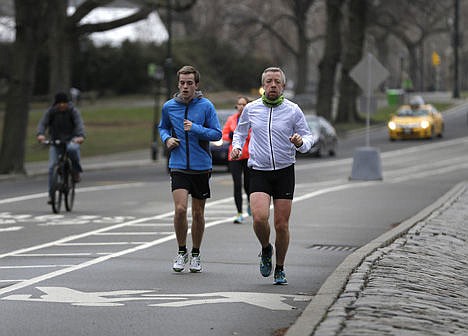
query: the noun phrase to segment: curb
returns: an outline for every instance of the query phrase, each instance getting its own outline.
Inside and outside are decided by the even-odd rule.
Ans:
[[[312,300],[292,326],[288,330],[285,336],[312,336],[320,323],[325,320],[329,309],[335,302],[343,291],[351,275],[364,260],[368,256],[378,249],[389,245],[394,241],[408,232],[414,225],[428,217],[431,213],[449,203],[450,203],[464,191],[468,182],[460,182],[433,203],[415,215],[404,221],[399,225],[365,245],[347,257],[326,280]]]

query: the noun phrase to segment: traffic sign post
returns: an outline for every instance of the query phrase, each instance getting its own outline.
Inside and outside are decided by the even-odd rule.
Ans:
[[[382,180],[380,157],[380,151],[376,148],[370,147],[370,125],[371,103],[373,99],[373,92],[389,75],[388,71],[372,54],[368,53],[350,72],[350,77],[361,87],[367,99],[366,102],[366,147],[357,148],[354,154],[352,171],[350,179],[367,180]]]

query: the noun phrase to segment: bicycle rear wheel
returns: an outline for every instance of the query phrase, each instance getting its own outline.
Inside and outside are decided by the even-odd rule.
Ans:
[[[59,213],[60,211],[62,199],[62,190],[63,180],[58,167],[55,167],[54,170],[52,180],[51,197],[51,201],[52,209],[54,213]]]
[[[75,183],[73,179],[72,175],[70,171],[67,171],[66,176],[66,184],[64,187],[64,195],[65,207],[67,211],[72,211],[74,203],[75,193]]]

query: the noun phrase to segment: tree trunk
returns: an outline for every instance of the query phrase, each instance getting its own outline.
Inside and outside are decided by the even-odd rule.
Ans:
[[[359,92],[359,88],[355,82],[349,77],[349,72],[358,64],[362,57],[363,46],[365,34],[366,22],[366,16],[367,6],[366,1],[358,0],[351,0],[349,6],[349,24],[345,38],[346,43],[347,41],[346,51],[342,59],[342,66],[340,88],[340,96],[336,123],[359,122],[363,120],[358,114],[356,102]]]
[[[73,39],[74,35],[71,30],[67,22],[67,2],[62,0],[48,0],[53,3],[52,7],[54,12],[50,15],[48,27],[48,39],[49,61],[49,94],[53,95],[58,92],[63,92],[68,93],[71,85],[71,50],[73,43]]]
[[[4,174],[11,173],[24,173],[25,141],[27,130],[29,106],[30,99],[32,95],[35,75],[35,69],[38,51],[40,45],[43,37],[40,28],[44,21],[44,16],[47,11],[47,2],[39,2],[35,0],[15,0],[16,39],[13,48],[13,62],[7,98],[1,149],[0,152],[0,173]]]
[[[322,58],[319,64],[319,79],[317,97],[317,103],[316,108],[317,114],[322,116],[329,120],[333,119],[332,113],[335,81],[337,64],[339,63],[341,52],[341,25],[342,15],[341,8],[344,0],[331,0],[327,2],[327,16],[326,37],[323,57]]]

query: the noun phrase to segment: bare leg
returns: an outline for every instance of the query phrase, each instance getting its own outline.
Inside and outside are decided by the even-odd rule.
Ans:
[[[254,231],[257,237],[263,248],[267,247],[269,243],[270,231],[269,221],[270,207],[270,197],[268,194],[261,192],[255,192],[250,195],[250,203],[253,219],[253,225]]]
[[[204,212],[206,200],[200,199],[192,198],[192,242],[194,248],[200,248],[204,232],[205,224]]]
[[[178,246],[186,246],[187,230],[188,230],[187,217],[188,192],[188,191],[184,189],[177,189],[173,191],[173,197],[175,210],[174,219],[174,227],[177,239]]]
[[[276,234],[275,246],[276,254],[276,265],[284,265],[286,254],[288,249],[290,233],[289,235],[289,219],[291,211],[292,200],[286,199],[278,199],[273,201],[274,205],[274,223]]]

